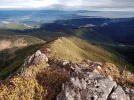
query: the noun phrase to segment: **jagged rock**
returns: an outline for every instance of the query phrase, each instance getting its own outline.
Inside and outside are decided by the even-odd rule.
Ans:
[[[95,67],[104,65],[100,62],[90,62],[89,65]]]
[[[109,99],[112,100],[130,100],[130,99],[125,93],[121,87],[122,86],[117,86],[116,90],[115,88],[114,91],[110,94]]]
[[[46,55],[41,53],[39,50],[35,52],[37,53],[34,54],[33,64],[41,64],[49,61],[48,60],[48,59]]]
[[[41,53],[39,50],[37,51],[31,56],[27,57],[27,59],[25,61],[24,66],[28,66],[32,64],[41,64],[49,61],[48,60],[48,59],[46,55]]]
[[[26,68],[33,64],[36,65],[40,65],[44,63],[47,63],[48,61],[48,59],[46,55],[40,52],[40,50],[37,51],[32,55],[26,58],[26,59],[21,70],[21,75],[23,73]]]
[[[85,63],[89,65],[90,66],[95,67],[100,66],[100,68],[103,64],[100,62],[95,62],[88,60],[90,59],[85,59],[81,62],[84,63]]]
[[[124,91],[121,87],[117,85],[117,83],[113,81],[113,79],[104,76],[99,72],[96,69],[94,70],[87,68],[76,66],[72,66],[71,68],[75,71],[71,73],[71,76],[70,81],[64,84],[63,84],[61,93],[57,96],[57,100],[131,100],[127,96]]]

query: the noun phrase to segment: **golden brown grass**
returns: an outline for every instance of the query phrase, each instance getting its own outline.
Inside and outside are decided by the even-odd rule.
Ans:
[[[69,79],[70,77],[68,72],[61,71],[55,70],[47,70],[49,71],[45,71],[38,74],[37,77],[38,82],[43,88],[44,91],[45,89],[47,94],[45,95],[47,96],[43,95],[42,94],[43,100],[55,100],[58,93],[59,94],[60,92],[62,87],[62,83],[64,83],[68,81],[69,81]]]
[[[127,71],[123,70],[125,71],[120,71],[114,64],[110,63],[105,63],[103,67],[102,68],[102,73],[107,76],[111,76],[117,83],[124,87],[130,87],[130,89],[133,85],[134,87],[134,77],[133,79],[134,75],[133,74],[126,70]]]
[[[62,83],[64,83],[69,80],[69,73],[64,71],[53,70],[51,69],[50,71],[50,68],[46,69],[47,64],[42,64],[38,65],[32,65],[25,69],[23,73],[23,74],[15,76],[8,80],[3,83],[0,84],[0,100],[51,100],[55,99],[56,95],[60,93],[62,85]]]
[[[46,48],[50,48],[51,50],[51,52],[49,52],[48,57],[51,58],[61,59],[65,59],[69,60],[73,62],[80,62],[84,59],[88,59],[92,61],[97,61],[105,63],[105,62],[109,62],[114,63],[117,67],[121,69],[124,64],[128,65],[127,64],[127,62],[126,62],[121,58],[117,56],[113,53],[112,53],[109,51],[97,45],[94,45],[86,41],[79,39],[75,37],[70,37],[64,38],[66,37],[61,37],[59,38],[54,41],[48,43],[43,47],[42,47],[41,51],[45,53],[46,53],[45,50]]]

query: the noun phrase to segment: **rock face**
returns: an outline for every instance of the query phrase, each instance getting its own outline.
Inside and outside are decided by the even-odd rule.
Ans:
[[[28,57],[27,58],[25,61],[23,66],[21,70],[21,74],[23,74],[25,72],[26,74],[25,70],[26,71],[27,68],[28,70],[28,67],[32,65],[36,65],[38,68],[39,70],[39,66],[43,64],[48,62],[48,59],[46,55],[42,53],[38,50],[39,51],[37,51],[32,55]],[[29,70],[34,72],[31,73],[33,73],[35,72],[32,70]],[[28,71],[27,73],[29,73]],[[34,69],[34,68],[33,67],[33,69]]]
[[[71,67],[73,71],[72,73],[71,71],[71,76],[70,81],[64,84],[63,84],[61,93],[57,96],[57,100],[130,100],[130,99],[125,93],[121,86],[117,85],[117,83],[116,82],[111,79],[113,78],[103,76],[100,72],[95,69],[84,68],[84,67],[73,66]]]
[[[46,55],[42,53],[38,50],[39,51],[37,51],[31,56],[27,57],[27,59],[25,61],[24,66],[28,66],[32,64],[37,64],[35,65],[41,64],[49,61],[48,60],[48,59]]]
[[[120,86],[114,81],[114,77],[111,76],[111,73],[115,73],[118,75],[119,73],[114,64],[109,63],[105,64],[105,65],[99,62],[93,62],[89,60],[84,60],[80,63],[74,63],[70,61],[61,59],[49,59],[49,63],[47,56],[38,50],[32,55],[28,57],[27,58],[22,68],[9,77],[4,83],[0,84],[0,100],[7,100],[11,97],[11,100],[36,100],[34,99],[41,100],[56,100],[54,99],[61,100],[131,100],[129,99],[134,100],[134,87],[130,88],[127,87],[124,92],[121,86]],[[130,78],[133,78],[133,74],[127,72],[127,75],[123,76],[124,77],[126,76]],[[108,73],[102,73],[106,71]]]
[[[122,88],[120,87],[122,86],[117,86],[116,89],[115,88],[111,94],[110,93],[109,99],[112,100],[129,100],[128,96],[127,98],[126,95]]]

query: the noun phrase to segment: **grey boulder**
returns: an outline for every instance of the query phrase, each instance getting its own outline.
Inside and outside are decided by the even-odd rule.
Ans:
[[[71,76],[70,81],[63,84],[61,93],[57,95],[57,100],[130,100],[128,96],[126,95],[124,91],[121,87],[117,85],[117,83],[110,78],[108,77],[103,76],[102,74],[95,69],[93,70],[87,68],[84,69],[77,66],[78,67],[72,67],[74,71],[74,72],[71,73]]]

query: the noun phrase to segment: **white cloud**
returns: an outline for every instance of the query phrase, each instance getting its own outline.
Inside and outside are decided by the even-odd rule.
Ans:
[[[19,7],[20,9],[20,6],[24,8],[33,8],[44,7],[57,3],[57,0],[8,0],[4,1],[6,0],[1,0],[0,3],[0,8],[4,7],[2,8],[7,7],[14,7],[18,8]]]
[[[37,9],[41,8],[46,9],[59,9],[63,10],[61,9],[68,10],[134,10],[134,0],[0,0],[0,8],[16,8],[20,9],[18,8],[26,9],[30,8]]]

